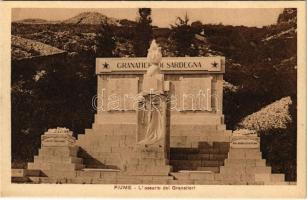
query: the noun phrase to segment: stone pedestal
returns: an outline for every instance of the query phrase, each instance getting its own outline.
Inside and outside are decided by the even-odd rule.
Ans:
[[[50,129],[41,136],[41,149],[39,149],[39,155],[34,157],[34,162],[28,163],[28,169],[32,169],[41,170],[42,174],[49,177],[59,177],[63,176],[67,177],[71,177],[75,176],[75,170],[84,168],[84,165],[82,163],[82,159],[77,157],[78,150],[78,146],[75,145],[75,139],[72,135],[72,132],[65,128],[59,128],[54,129]]]
[[[220,168],[220,174],[217,175],[218,179],[222,181],[223,184],[285,184],[285,178],[284,174],[272,174],[270,166],[266,166],[266,160],[262,158],[262,154],[260,150],[260,139],[254,131],[246,130],[239,130],[234,132],[231,138],[230,149],[228,155],[228,157],[225,161],[225,165]]]

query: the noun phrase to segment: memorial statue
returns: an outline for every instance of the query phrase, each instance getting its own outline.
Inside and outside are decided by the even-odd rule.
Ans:
[[[153,40],[149,49],[147,57],[150,66],[144,76],[143,83],[143,89],[140,94],[142,98],[143,102],[142,101],[143,107],[140,109],[143,109],[141,123],[145,123],[145,131],[144,138],[137,143],[147,146],[157,143],[163,139],[165,135],[165,110],[166,108],[164,90],[164,77],[160,70],[159,64],[162,60],[162,56],[161,49],[154,40]]]

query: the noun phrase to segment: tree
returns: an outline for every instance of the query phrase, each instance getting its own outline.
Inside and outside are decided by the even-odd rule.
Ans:
[[[189,24],[189,19],[187,14],[186,14],[183,20],[181,17],[177,17],[177,21],[175,25],[171,25],[172,30],[171,34],[171,38],[173,42],[173,49],[176,55],[179,56],[184,56],[188,55],[189,56],[193,56],[197,55],[197,45],[193,43],[193,40],[195,36],[195,30]]]
[[[96,53],[96,57],[113,57],[114,55],[114,51],[116,47],[115,39],[115,35],[111,26],[107,21],[106,21],[102,23],[101,22],[99,31],[97,34],[96,38],[97,46]]]
[[[152,27],[151,22],[152,24],[151,13],[151,9],[149,8],[141,8],[137,11],[139,12],[139,17],[138,22],[136,26],[135,31],[133,45],[135,55],[138,56],[143,57],[147,55],[147,51],[150,45],[150,42],[153,38],[153,34]]]

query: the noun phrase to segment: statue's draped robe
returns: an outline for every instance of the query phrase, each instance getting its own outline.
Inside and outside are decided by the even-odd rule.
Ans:
[[[146,109],[147,111],[147,123],[146,132],[143,140],[139,142],[139,144],[143,144],[150,145],[155,143],[161,140],[164,136],[164,130],[163,128],[164,124],[161,107],[161,102],[154,101],[149,100],[150,96],[149,94],[145,99],[145,104],[148,105]]]

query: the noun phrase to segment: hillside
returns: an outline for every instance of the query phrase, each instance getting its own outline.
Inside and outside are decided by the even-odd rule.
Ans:
[[[289,111],[289,107],[292,103],[291,98],[289,97],[285,97],[266,106],[260,110],[246,117],[239,122],[238,127],[248,129],[255,130],[258,132],[262,131],[266,131],[274,129],[286,129],[288,124],[292,121]]]
[[[11,50],[12,56],[12,60],[19,60],[27,58],[42,56],[46,56],[51,55],[64,53],[64,51],[46,44],[36,41],[19,37],[17,36],[12,36],[11,40],[12,44],[11,43],[12,48]]]
[[[15,23],[19,23],[32,24],[41,24],[46,23],[49,21],[47,20],[46,20],[38,18],[30,18],[26,19],[14,21]]]

